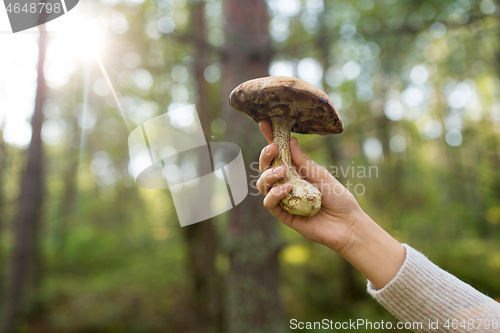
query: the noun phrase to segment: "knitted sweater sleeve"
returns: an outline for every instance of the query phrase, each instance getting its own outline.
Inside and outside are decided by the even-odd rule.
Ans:
[[[406,258],[403,265],[397,275],[383,288],[378,290],[368,281],[368,292],[381,304],[399,319],[404,322],[415,323],[422,323],[422,327],[417,329],[418,325],[413,325],[416,332],[493,332],[500,333],[500,304],[432,263],[425,256],[408,245],[404,244],[406,251]]]

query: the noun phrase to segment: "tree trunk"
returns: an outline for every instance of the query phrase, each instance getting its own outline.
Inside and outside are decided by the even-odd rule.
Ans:
[[[191,298],[196,312],[196,316],[203,332],[222,332],[222,319],[221,286],[219,275],[215,269],[215,265],[217,246],[217,238],[212,219],[211,219],[182,228],[187,248],[187,264],[193,286]],[[192,4],[192,23],[194,38],[194,51],[196,55],[194,63],[194,72],[199,99],[197,107],[204,132],[207,137],[211,119],[210,104],[207,83],[204,77],[204,72],[209,62],[209,50],[205,40],[206,30],[206,25],[204,13],[205,9],[205,2],[200,1]],[[204,190],[199,192],[206,193]]]
[[[43,196],[43,157],[41,137],[41,129],[43,122],[42,106],[46,96],[46,88],[43,69],[44,65],[47,36],[44,25],[40,25],[38,73],[35,108],[31,123],[33,131],[30,145],[27,151],[27,165],[22,174],[21,187],[19,201],[19,211],[15,228],[15,237],[9,283],[9,288],[6,295],[5,316],[3,323],[4,332],[11,333],[16,331],[20,320],[25,312],[30,287],[30,283],[38,272],[35,272],[37,254],[36,247],[37,235],[41,218],[41,208]]]
[[[228,331],[232,333],[268,332],[273,333],[284,332],[286,327],[281,301],[279,295],[279,270],[277,257],[281,243],[276,231],[277,222],[262,205],[262,197],[251,194],[256,191],[252,188],[247,198],[230,212],[227,238],[230,261],[230,269],[227,279],[227,319]],[[233,88],[246,80],[268,75],[271,53],[268,25],[267,6],[265,0],[225,0],[224,4],[225,22],[225,43],[222,54],[223,74],[223,100],[227,101],[229,95]],[[225,102],[224,107],[224,118],[228,125],[227,140],[236,143],[242,148],[243,156],[247,166],[247,176],[256,176],[255,169],[248,167],[253,162],[258,160],[259,153],[266,143],[256,124],[249,118],[233,110]]]
[[[68,234],[70,230],[72,220],[76,214],[78,195],[78,175],[81,151],[76,149],[68,142],[64,155],[66,164],[63,171],[62,176],[64,184],[64,189],[60,203],[57,223],[55,226],[53,234],[55,246],[55,251],[60,259],[60,263],[65,264],[64,256],[66,250]],[[73,128],[78,128],[78,115],[73,115],[70,113],[66,115]],[[75,81],[73,85],[74,96],[75,100],[79,100],[83,98],[82,94],[77,92],[79,85]],[[84,72],[90,70],[85,66],[81,66],[78,72],[78,79],[80,75],[85,76]]]
[[[77,177],[79,161],[79,157],[74,148],[69,147],[66,155],[68,160],[69,160],[62,176],[64,183],[63,198],[62,196],[59,211],[60,220],[55,231],[55,243],[56,253],[58,253],[59,258],[63,259],[67,244],[66,242],[72,219],[74,215],[76,201],[78,192],[77,185]]]

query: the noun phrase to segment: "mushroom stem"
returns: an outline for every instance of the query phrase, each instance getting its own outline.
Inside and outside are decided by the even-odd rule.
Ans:
[[[280,201],[280,205],[283,209],[291,214],[306,216],[313,216],[321,209],[321,193],[317,187],[305,180],[298,174],[293,165],[291,155],[289,141],[290,143],[290,133],[295,121],[291,121],[276,117],[272,117],[271,121],[273,129],[273,140],[278,146],[279,151],[277,156],[272,161],[271,166],[275,167],[283,165],[287,166],[287,175],[282,179],[276,182],[274,186],[287,182],[291,183],[292,187],[291,191]]]

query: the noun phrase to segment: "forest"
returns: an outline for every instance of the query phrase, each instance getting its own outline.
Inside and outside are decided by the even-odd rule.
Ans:
[[[366,292],[367,279],[331,249],[310,241],[279,222],[263,206],[254,184],[259,172],[253,166],[267,142],[252,119],[232,109],[227,101],[232,90],[246,80],[267,76],[296,76],[328,93],[345,124],[340,135],[296,135],[303,150],[344,184],[354,195],[365,212],[399,241],[425,253],[434,263],[500,302],[500,3],[492,0],[81,0],[75,8],[60,18],[18,34],[0,33],[0,283],[0,333],[115,332],[249,333],[316,332],[324,331],[292,329],[290,320],[315,322],[326,319],[342,322],[360,318],[371,321],[399,322]],[[195,103],[207,142],[232,142],[240,146],[247,169],[249,196],[235,208],[203,222],[181,228],[169,190],[149,190],[136,185],[130,163],[128,140],[130,132],[151,118]],[[6,15],[0,17],[0,29],[8,29]]]

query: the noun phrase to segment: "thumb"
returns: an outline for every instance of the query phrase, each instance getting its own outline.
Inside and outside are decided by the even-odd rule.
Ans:
[[[300,148],[296,136],[291,138],[290,146],[291,154],[293,163],[296,168],[298,173],[302,176],[308,178],[306,179],[315,184],[322,184],[336,180],[326,169],[320,166],[308,157]]]

